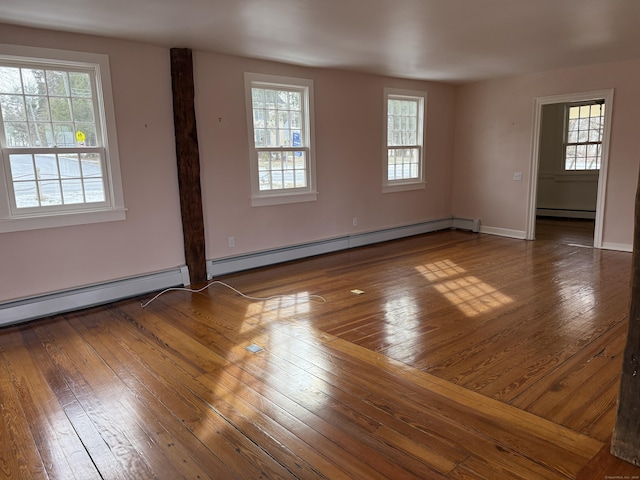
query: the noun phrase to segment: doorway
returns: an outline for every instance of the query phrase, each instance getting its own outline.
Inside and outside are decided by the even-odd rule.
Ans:
[[[557,218],[570,217],[591,219],[593,227],[593,241],[589,243],[595,248],[601,248],[610,130],[613,99],[613,89],[536,98],[534,104],[534,117],[530,176],[528,213],[526,239],[533,241],[536,237],[536,225],[539,214]],[[581,158],[576,161],[570,154],[571,144],[566,132],[570,109],[573,116],[577,115],[581,107],[598,110],[601,105],[607,107],[604,116],[604,128],[597,168],[592,164],[587,164],[591,159]],[[557,126],[553,127],[556,138],[555,146],[556,152],[549,152],[548,144],[543,143],[544,137],[549,135],[549,126],[542,123],[546,113],[547,118],[555,116]],[[592,207],[583,207],[589,200],[580,200],[577,196],[586,191],[589,181],[596,183],[595,196],[595,216]],[[549,155],[557,159],[556,170],[551,169],[545,162]],[[581,133],[580,137],[589,140],[589,134]],[[588,145],[580,148],[588,149],[596,148]],[[587,124],[591,120],[582,121]]]

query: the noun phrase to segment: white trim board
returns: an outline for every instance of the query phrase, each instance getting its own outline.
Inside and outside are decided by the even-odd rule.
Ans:
[[[174,269],[88,286],[2,303],[0,303],[0,326],[12,324],[106,303],[167,288],[189,284],[188,270],[185,265]]]
[[[493,235],[506,237],[518,239],[526,239],[526,232],[519,230],[508,229],[496,227],[485,226],[481,226],[480,233],[490,234]]]

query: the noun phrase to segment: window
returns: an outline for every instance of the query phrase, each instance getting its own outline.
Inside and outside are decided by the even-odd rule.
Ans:
[[[605,105],[603,100],[585,103],[571,104],[566,105],[566,125],[564,171],[592,171],[600,169],[602,156],[602,145],[604,130],[604,123]]]
[[[391,89],[385,89],[385,152],[383,160],[383,192],[424,188],[424,117],[426,93]]]
[[[309,80],[245,73],[245,81],[249,134],[252,199],[252,206],[309,201],[316,200],[314,151],[313,146],[313,83]]]
[[[0,194],[0,232],[124,219],[124,210],[118,162],[107,56],[2,45],[0,49],[0,151],[2,162],[0,188],[6,191]]]

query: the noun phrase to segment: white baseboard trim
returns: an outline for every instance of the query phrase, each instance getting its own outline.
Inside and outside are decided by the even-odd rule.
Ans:
[[[452,218],[440,219],[417,224],[392,228],[352,235],[348,237],[348,247],[353,248],[363,246],[394,240],[411,236],[433,232],[452,228],[453,222]]]
[[[452,228],[454,222],[454,218],[444,218],[411,225],[391,228],[340,237],[332,239],[281,248],[231,257],[207,261],[207,273],[210,278],[236,272],[309,257],[313,256],[402,238]],[[474,221],[468,221],[464,225],[472,225]]]
[[[167,288],[190,284],[187,266],[181,266],[173,269],[119,280],[52,293],[8,302],[0,303],[0,326],[12,324],[106,303]]]
[[[452,228],[456,229],[467,230],[477,233],[480,232],[480,219],[472,219],[452,218]]]
[[[595,211],[576,210],[560,209],[549,209],[539,208],[535,211],[537,216],[554,217],[566,218],[587,219],[595,219],[596,213]]]
[[[187,266],[181,266],[173,269],[87,286],[0,303],[0,326],[4,326],[93,306],[178,286],[185,286],[191,284]],[[411,225],[397,227],[352,235],[331,239],[227,258],[207,261],[207,272],[209,277],[255,268],[376,243],[453,228],[476,231],[479,224],[478,220],[444,218]]]
[[[603,242],[601,247],[602,249],[619,251],[628,252],[633,252],[633,245],[631,244],[623,244],[608,242]]]
[[[484,226],[480,226],[480,233],[484,233],[493,235],[506,237],[520,239],[526,239],[526,232],[518,230],[507,229],[496,227]]]
[[[207,274],[209,278],[231,273],[275,264],[341,250],[349,248],[348,236],[305,244],[252,253],[207,261]]]

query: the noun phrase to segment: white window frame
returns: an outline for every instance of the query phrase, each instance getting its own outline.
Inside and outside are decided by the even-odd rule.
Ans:
[[[313,201],[317,199],[315,156],[314,117],[314,103],[313,80],[245,72],[245,96],[248,132],[251,188],[251,207]],[[306,169],[307,175],[306,188],[286,188],[270,190],[260,190],[258,167],[258,151],[286,151],[292,148],[282,147],[256,148],[254,134],[252,91],[253,87],[264,87],[269,88],[280,87],[284,90],[288,89],[300,91],[303,95],[302,144],[299,149],[306,151],[307,164]]]
[[[424,189],[426,185],[425,174],[425,157],[426,115],[427,93],[423,91],[419,91],[391,88],[384,88],[383,140],[382,177],[382,189],[383,193],[388,193],[402,191]],[[389,150],[398,147],[389,145],[388,132],[388,103],[390,99],[404,99],[418,101],[417,145],[411,145],[411,147],[419,149],[419,163],[418,167],[419,171],[417,178],[393,180],[389,180],[388,169],[388,162]]]
[[[608,114],[608,107],[603,99],[566,103],[564,107],[563,158],[562,156],[562,172],[566,174],[579,175],[598,175],[602,165],[605,132],[606,118]],[[598,141],[583,141],[569,142],[569,136],[570,108],[575,107],[591,106],[599,104],[605,109],[602,117],[603,121],[601,131],[601,139]],[[567,169],[567,149],[571,147],[580,147],[584,146],[587,148],[595,145],[599,147],[600,154],[598,157],[598,168],[587,168],[581,169],[575,168],[571,169]]]
[[[52,208],[43,207],[20,209],[15,208],[8,152],[17,153],[21,148],[7,148],[4,142],[4,131],[0,133],[0,212],[0,233],[122,220],[126,218],[123,194],[116,133],[116,126],[108,56],[100,54],[0,44],[0,63],[22,64],[22,66],[44,66],[48,68],[75,69],[91,69],[95,76],[96,128],[100,129],[99,136],[102,140],[101,152],[104,156],[103,172],[105,185],[105,201],[93,205],[89,203],[80,204],[76,207]],[[32,153],[34,148],[24,148],[24,153]]]

